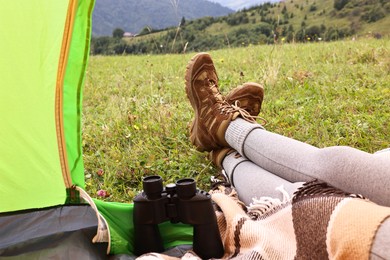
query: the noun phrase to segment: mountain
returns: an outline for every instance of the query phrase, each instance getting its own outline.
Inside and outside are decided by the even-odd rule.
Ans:
[[[232,9],[237,11],[240,10],[258,5],[260,5],[266,3],[273,3],[281,1],[279,0],[209,0],[209,1],[221,4],[221,5]]]
[[[126,32],[136,34],[140,32],[143,28],[147,26],[153,29],[161,29],[178,25],[183,17],[187,20],[190,20],[207,16],[217,17],[226,15],[235,11],[223,6],[218,3],[214,3],[204,0],[141,0],[96,0],[93,16],[92,31],[93,36],[111,36],[113,31],[117,28],[120,28]]]
[[[217,17],[205,17],[194,20],[187,20],[179,27],[171,27],[164,30],[144,31],[136,37],[126,37],[122,39],[102,37],[96,38],[91,42],[91,54],[134,54],[157,53],[177,53],[206,51],[223,48],[242,47],[259,44],[279,44],[299,42],[316,42],[340,40],[346,38],[355,39],[361,37],[373,37],[378,38],[390,36],[390,2],[385,0],[288,0],[275,3],[267,3],[231,13],[225,16]]]

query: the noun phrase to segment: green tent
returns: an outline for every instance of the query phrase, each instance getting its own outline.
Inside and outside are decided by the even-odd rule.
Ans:
[[[84,191],[84,170],[81,141],[81,106],[85,72],[89,55],[92,15],[95,0],[58,0],[10,1],[0,0],[0,177],[0,258],[15,259],[45,259],[55,256],[76,259],[92,259],[107,258],[107,253],[132,255],[132,204],[108,203],[92,199]],[[161,227],[166,247],[182,244],[190,244],[192,240],[192,229],[185,225],[172,227],[171,223],[162,223]]]

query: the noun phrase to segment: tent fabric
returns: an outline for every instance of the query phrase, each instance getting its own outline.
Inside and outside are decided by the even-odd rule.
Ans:
[[[44,207],[50,205],[62,204],[65,199],[65,187],[61,172],[61,167],[58,152],[54,112],[54,102],[55,98],[53,88],[56,84],[57,68],[62,41],[63,30],[57,30],[64,27],[67,7],[67,3],[63,1],[48,3],[44,1],[2,1],[0,11],[1,22],[0,33],[0,56],[2,60],[0,64],[0,94],[2,101],[0,105],[0,113],[2,121],[0,125],[0,195],[2,202],[0,206],[0,212],[10,211],[31,208]]]
[[[107,243],[91,243],[93,237],[96,233],[97,225],[97,221],[96,214],[89,205],[73,205],[71,206],[62,206],[26,212],[18,212],[10,214],[2,214],[0,217],[0,259],[64,259],[107,259],[106,251]]]
[[[63,108],[64,128],[66,144],[67,158],[73,186],[74,185],[85,188],[84,177],[84,166],[82,157],[81,124],[82,94],[84,83],[86,67],[88,62],[90,49],[90,41],[92,26],[92,20],[91,20],[94,4],[94,0],[79,0],[75,14],[72,36],[64,81],[63,99]]]
[[[0,113],[2,121],[0,125],[0,212],[8,212],[26,209],[41,208],[64,204],[67,198],[66,189],[73,185],[84,186],[84,177],[81,144],[80,118],[82,97],[81,96],[86,64],[88,59],[91,21],[91,17],[94,1],[90,0],[79,1],[75,0],[57,1],[45,0],[23,1],[10,1],[0,0],[0,58]]]
[[[117,255],[123,254],[126,255],[133,255],[134,249],[134,237],[133,212],[134,204],[132,203],[106,202],[95,199],[93,199],[99,211],[107,222],[110,230],[110,254]],[[165,250],[179,245],[192,245],[193,239],[193,227],[182,223],[173,224],[168,221],[160,224],[159,227],[163,240]]]

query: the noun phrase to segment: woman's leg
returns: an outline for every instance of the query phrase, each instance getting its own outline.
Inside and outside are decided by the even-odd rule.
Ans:
[[[244,202],[247,206],[251,204],[253,198],[267,197],[276,198],[282,201],[284,200],[284,194],[280,191],[283,190],[291,197],[296,190],[302,185],[302,182],[298,182],[292,183],[273,174],[261,168],[244,157],[240,156],[236,156],[237,152],[233,152],[225,157],[222,162],[222,167],[225,171],[230,181],[237,191],[240,200]],[[387,218],[381,225],[376,233],[370,252],[370,259],[374,260],[378,259],[389,259],[390,255],[390,218]],[[386,153],[380,153],[380,156],[387,156],[390,160],[390,150]]]
[[[231,153],[225,157],[222,163],[222,167],[225,171],[230,181],[237,191],[240,200],[244,202],[247,206],[251,203],[253,198],[268,197],[277,198],[283,201],[284,195],[280,189],[286,191],[290,197],[302,183],[292,183],[277,176],[261,168],[244,157],[236,157],[236,153]]]
[[[386,156],[382,153],[374,154],[367,153],[350,147],[340,146],[330,147],[321,149],[299,141],[261,129],[258,125],[249,123],[241,118],[238,118],[230,123],[225,134],[225,138],[229,145],[241,154],[262,168],[292,183],[297,182],[308,181],[315,178],[326,182],[335,187],[348,192],[361,194],[373,201],[386,206],[390,206],[390,157]]]

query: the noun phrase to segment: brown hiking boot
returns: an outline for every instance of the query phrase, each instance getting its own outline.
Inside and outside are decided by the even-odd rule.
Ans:
[[[257,83],[252,82],[248,82],[231,90],[225,98],[225,99],[229,104],[236,105],[242,108],[248,112],[251,116],[255,117],[259,115],[264,96],[264,90],[263,86]]]
[[[185,78],[186,84],[186,90],[187,96],[195,112],[195,117],[190,130],[190,141],[196,146],[198,151],[209,151],[218,149],[229,146],[225,139],[225,132],[230,122],[240,116],[251,122],[256,122],[246,111],[238,107],[234,107],[224,100],[218,88],[218,77],[211,56],[207,53],[199,53],[190,60],[187,66]]]

